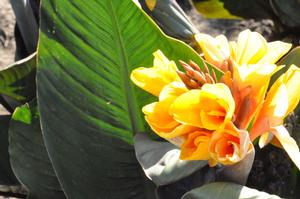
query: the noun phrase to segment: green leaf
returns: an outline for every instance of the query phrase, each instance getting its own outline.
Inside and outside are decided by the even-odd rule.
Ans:
[[[300,1],[298,0],[288,0],[290,1],[282,0],[269,0],[270,4],[273,10],[275,15],[277,16],[281,23],[285,25],[287,27],[296,31],[299,31],[300,29],[300,11],[299,13],[300,5]]]
[[[27,51],[30,54],[36,51],[36,49],[38,38],[38,27],[37,20],[34,14],[34,11],[32,6],[36,6],[37,2],[38,1],[25,0],[19,1],[21,0],[10,0],[10,2],[14,11],[16,18],[18,29],[20,32]]]
[[[41,29],[38,53],[38,70],[37,75],[38,97],[44,140],[54,167],[65,191],[69,198],[96,198],[100,196],[104,198],[154,198],[154,193],[136,159],[132,144],[133,134],[145,131],[147,126],[141,112],[141,107],[151,100],[150,95],[133,85],[129,79],[130,71],[139,66],[151,66],[153,61],[152,53],[160,48],[170,60],[193,60],[202,66],[202,60],[196,52],[182,42],[170,38],[164,35],[147,15],[130,0],[103,0],[85,1],[79,0],[67,1],[45,0],[42,2],[41,19]]]
[[[285,67],[284,67],[275,73],[272,77],[270,82],[269,87],[270,88],[273,84],[281,75],[287,71],[290,66],[294,64],[295,65],[299,67],[300,67],[300,47],[296,47],[286,55],[277,63],[275,64],[280,65],[285,65]]]
[[[55,173],[53,169],[43,141],[36,101],[29,103],[17,108],[14,113],[10,124],[9,135],[9,152],[13,169],[18,178],[29,190],[29,198],[42,199],[62,199],[66,198],[61,188]]]
[[[235,19],[242,18],[260,19],[273,18],[273,12],[269,4],[269,0],[193,0],[195,7],[204,17],[211,18]]]
[[[231,19],[238,19],[241,18],[232,14],[224,7],[224,3],[222,1],[218,0],[197,0],[193,0],[196,10],[203,16],[207,18],[212,18]]]
[[[36,87],[35,81],[36,67],[36,58],[35,53],[26,58],[16,62],[5,69],[0,71],[0,93],[13,99],[21,103],[24,103],[29,101],[35,97]]]
[[[9,115],[1,115],[0,118],[0,184],[3,185],[15,185],[19,184],[19,183],[14,174],[11,168],[9,159],[8,146],[8,135],[9,123],[11,116]]]
[[[146,12],[153,18],[166,34],[180,39],[185,41],[190,42],[194,41],[193,37],[198,31],[175,0],[148,0],[140,0],[141,4]]]
[[[267,193],[259,191],[255,189],[249,188],[245,186],[235,184],[231,183],[221,182],[216,182],[218,183],[214,183],[208,184],[203,186],[192,190],[185,194],[182,198],[183,199],[237,199],[279,199],[281,198],[275,195],[270,195]]]
[[[300,67],[300,46],[299,46],[295,48],[281,59],[277,64],[280,65],[284,65],[289,66],[293,64],[299,67]]]

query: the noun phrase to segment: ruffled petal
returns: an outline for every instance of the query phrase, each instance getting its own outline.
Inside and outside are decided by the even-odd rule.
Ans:
[[[133,70],[130,77],[134,84],[148,92],[156,96],[158,96],[163,88],[163,87],[172,82],[176,81],[180,81],[180,79],[177,74],[176,72],[177,68],[175,62],[173,61],[169,61],[159,49],[158,51],[157,51],[153,54],[154,56],[154,66],[150,68],[140,67]]]

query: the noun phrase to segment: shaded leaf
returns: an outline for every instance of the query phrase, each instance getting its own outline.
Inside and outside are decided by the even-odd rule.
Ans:
[[[36,101],[29,103],[17,108],[14,113],[10,124],[9,135],[9,143],[10,141],[9,150],[12,167],[19,180],[29,189],[29,198],[42,199],[62,199],[66,198],[61,188],[55,173],[53,169],[44,144],[41,130],[39,122],[39,118]]]
[[[0,185],[15,185],[19,184],[19,183],[14,174],[11,168],[10,161],[9,162],[8,143],[8,133],[9,123],[11,116],[9,115],[1,115],[0,118],[0,165]]]
[[[231,19],[238,19],[241,18],[232,14],[224,7],[224,3],[222,1],[218,0],[205,0],[201,1],[197,0],[194,0],[194,5],[197,11],[200,12],[201,15],[207,18],[212,18]]]
[[[300,67],[300,46],[299,46],[295,48],[281,59],[278,63],[278,65],[284,65],[289,66],[293,64],[299,67]]]
[[[10,0],[14,13],[16,17],[17,25],[23,39],[27,52],[30,54],[36,51],[36,49],[38,38],[38,23],[37,25],[38,20],[36,18],[34,9],[38,3],[38,1],[37,0],[31,1],[33,0]]]
[[[294,64],[295,65],[299,67],[300,67],[300,47],[297,47],[292,50],[286,55],[277,63],[275,64],[280,65],[285,65],[285,67],[284,67],[275,73],[272,77],[270,82],[269,87],[270,88],[277,79],[284,73],[288,70],[290,66]]]
[[[35,53],[26,58],[16,62],[5,69],[0,71],[0,93],[13,99],[20,103],[24,103],[29,101],[35,97],[36,89],[35,79],[36,69],[36,58]]]
[[[157,193],[157,197],[160,199],[175,199],[180,198],[187,192],[193,189],[209,183],[215,182],[216,171],[216,167],[209,167],[207,164],[206,166],[195,172],[191,175],[177,181],[177,182],[170,184],[158,187],[156,191]]]
[[[199,170],[207,165],[207,161],[186,161],[178,159],[180,155],[180,150],[174,145],[168,142],[163,142],[153,141],[144,134],[137,134],[134,139],[134,144],[137,158],[147,176],[158,186],[170,184],[179,181],[179,180],[188,176]]]
[[[140,0],[142,6],[145,11],[152,17],[165,33],[173,37],[175,37],[185,41],[190,42],[194,41],[193,38],[194,34],[198,33],[198,31],[175,0]]]
[[[274,14],[269,4],[268,0],[193,0],[194,5],[199,12],[206,17],[213,18],[219,18],[232,19],[240,17],[244,18],[261,19],[268,19],[272,18]]]
[[[216,182],[218,183],[214,183],[208,184],[203,186],[192,190],[185,194],[182,198],[183,199],[236,199],[280,199],[280,197],[263,192],[240,185],[235,184],[231,183],[221,182]]]
[[[275,14],[278,18],[282,24],[283,24],[287,27],[295,30],[300,31],[300,11],[299,13],[300,7],[300,1],[298,0],[270,0],[270,4]]]

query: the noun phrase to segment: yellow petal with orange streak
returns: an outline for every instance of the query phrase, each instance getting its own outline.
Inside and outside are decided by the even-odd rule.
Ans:
[[[210,143],[211,132],[199,130],[196,131],[189,134],[188,134],[187,138],[183,144],[181,146],[181,151],[180,158],[184,160],[208,160],[210,156],[208,149],[209,141]]]
[[[262,148],[271,142],[274,136],[272,133],[267,132],[263,134],[262,134],[259,139],[259,147]]]
[[[201,121],[200,113],[201,111],[199,105],[199,101],[201,94],[201,90],[197,89],[193,90],[191,90],[183,94],[176,99],[173,103],[170,108],[170,112],[173,116],[175,120],[184,124],[190,125],[198,127],[202,127],[203,125]]]
[[[207,61],[212,64],[218,67],[220,67],[223,63],[225,61],[229,58],[230,54],[230,49],[229,44],[227,39],[224,35],[220,35],[215,38],[209,35],[200,33],[195,35],[195,39],[199,45],[203,53],[206,60]]]
[[[285,150],[288,154],[291,159],[295,164],[298,168],[300,171],[300,153],[299,148],[295,140],[290,136],[288,132],[284,126],[277,126],[272,129],[272,133],[274,134]]]
[[[244,159],[245,157],[253,148],[247,131],[243,130],[238,130],[239,132],[236,137],[232,134],[228,134],[225,128],[225,132],[214,132],[209,146],[209,151],[211,155],[211,159],[215,160],[214,161],[210,160],[209,161],[210,166],[212,166],[217,162],[221,163],[224,165],[229,165],[234,164]]]
[[[238,65],[245,64],[254,64],[258,62],[267,52],[267,42],[262,35],[256,32],[251,32],[250,30],[246,30],[244,31],[243,31],[239,34],[237,42],[236,61]]]
[[[234,79],[236,80],[240,90],[241,90],[246,87],[249,86],[254,89],[257,90],[262,87],[268,87],[269,82],[272,75],[283,67],[284,66],[277,66],[274,64],[244,64],[237,67],[234,67]]]
[[[179,125],[179,123],[175,121],[171,115],[169,115],[169,108],[171,103],[170,100],[163,100],[165,101],[155,102],[144,106],[142,110],[145,115],[145,118],[149,125],[153,126],[157,128],[167,129],[174,128],[178,125]]]
[[[275,81],[267,95],[263,111],[266,112],[269,118],[273,117],[276,121],[270,123],[271,126],[277,126],[282,124],[284,118],[294,110],[299,102],[300,96],[298,92],[300,89],[300,69],[293,65],[287,70],[287,72],[282,75]]]
[[[267,95],[266,99],[260,112],[251,130],[251,140],[252,140],[259,136],[268,131],[273,127],[282,125],[285,117],[293,111],[299,102],[300,98],[298,92],[300,89],[300,70],[297,66],[292,65],[287,72],[281,75],[275,82],[272,86]]]
[[[206,109],[206,110],[207,114],[212,116],[213,114],[211,113],[219,112],[219,117],[224,116],[224,124],[225,124],[232,119],[235,109],[235,102],[228,86],[222,83],[218,83],[214,84],[206,84],[202,86],[202,88],[203,96],[207,96],[212,98],[212,102],[208,103],[204,100],[203,103],[200,97],[200,102],[201,106],[204,110]],[[214,104],[214,101],[221,106],[217,107],[213,107],[212,109],[207,109],[205,108],[209,107]],[[221,114],[220,111],[224,113]]]
[[[161,137],[168,140],[168,139],[177,138],[177,137],[185,135],[190,133],[196,130],[197,128],[192,126],[184,125],[180,124],[174,128],[168,128],[170,129],[163,128],[159,128],[150,125],[151,129]]]
[[[215,84],[204,84],[201,90],[197,89],[191,90],[183,94],[176,99],[170,108],[170,114],[172,114],[175,120],[182,123],[194,126],[206,128],[210,130],[214,130],[221,127],[227,122],[230,121],[233,115],[235,107],[235,103],[233,98],[229,89],[225,84],[221,83]],[[218,113],[218,115],[214,114]]]
[[[173,82],[165,86],[162,90],[159,95],[159,101],[162,101],[168,99],[174,99],[181,95],[182,94],[188,91],[188,90],[183,82]]]
[[[300,70],[297,66],[293,65],[292,65],[286,73],[286,74],[284,77],[284,81],[287,90],[289,103],[288,104],[288,109],[284,117],[285,117],[293,111],[297,106],[299,102],[300,98],[299,94],[298,93],[300,89]]]
[[[275,63],[281,58],[291,49],[292,45],[293,44],[283,42],[281,41],[275,41],[267,44],[267,52],[258,62],[258,64],[270,63],[269,64]]]
[[[149,68],[141,67],[137,68],[133,70],[130,77],[134,84],[148,92],[156,96],[158,96],[164,86],[174,81],[180,81],[180,79],[177,74],[176,72],[177,68],[175,62],[173,61],[169,61],[159,49],[158,51],[157,51],[153,54],[154,56],[154,66]]]

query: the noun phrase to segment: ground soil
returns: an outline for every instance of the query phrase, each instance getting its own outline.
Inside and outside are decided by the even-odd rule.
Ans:
[[[15,17],[11,8],[10,4],[8,0],[0,0],[0,68],[6,67],[14,61],[15,48],[14,33]]]
[[[10,4],[8,0],[0,0],[0,69],[6,68],[9,65],[14,62],[15,52],[16,47],[15,43],[14,32],[15,21],[15,17]],[[0,114],[7,114],[7,111],[0,104]]]

